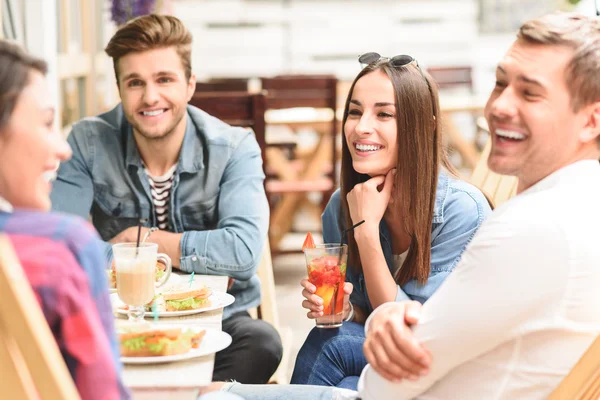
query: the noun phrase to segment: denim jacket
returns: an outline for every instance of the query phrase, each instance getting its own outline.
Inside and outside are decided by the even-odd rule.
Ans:
[[[458,263],[462,253],[483,221],[491,211],[489,204],[484,195],[474,186],[466,182],[451,177],[441,171],[438,180],[432,225],[431,246],[431,269],[429,277],[425,284],[420,284],[414,279],[397,288],[396,301],[415,300],[424,303],[437,289]],[[340,243],[341,233],[339,228],[340,208],[340,192],[338,189],[331,198],[322,216],[324,243]],[[368,295],[363,272],[357,274],[349,264],[346,275],[346,281],[352,283],[354,288],[350,298],[351,302],[359,307],[369,314],[373,311]],[[386,223],[383,219],[380,223],[380,238],[383,251],[388,267],[392,273],[394,266],[391,239]]]
[[[180,270],[191,273],[230,276],[236,280],[230,291],[237,300],[225,310],[225,318],[236,312],[257,306],[260,302],[260,284],[256,272],[267,233],[269,217],[269,209],[263,185],[264,178],[260,148],[253,134],[246,129],[233,127],[192,106],[188,106],[186,130],[173,183],[168,214],[169,231],[183,233],[180,245],[181,254]],[[135,226],[140,218],[147,218],[151,226],[157,225],[149,184],[131,128],[123,113],[123,108],[119,105],[112,110],[99,116],[85,119],[75,124],[68,140],[73,152],[72,159],[61,165],[51,196],[53,209],[76,214],[86,218],[90,215],[95,226],[103,240],[107,241],[128,227]],[[106,243],[106,255],[110,257],[110,246]]]

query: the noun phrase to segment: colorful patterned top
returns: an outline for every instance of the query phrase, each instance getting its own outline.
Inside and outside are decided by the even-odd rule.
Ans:
[[[40,304],[43,312],[82,399],[87,400],[98,400],[129,399],[130,395],[124,386],[121,377],[121,369],[105,270],[103,253],[100,240],[90,224],[79,218],[56,213],[16,210],[12,213],[0,212],[0,232],[5,233],[11,241],[18,257]]]

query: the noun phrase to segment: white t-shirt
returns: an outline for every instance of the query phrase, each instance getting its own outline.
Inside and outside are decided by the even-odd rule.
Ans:
[[[409,399],[518,399],[545,399],[554,390],[600,333],[600,211],[600,166],[597,161],[587,160],[572,164],[550,175],[493,212],[483,224],[465,251],[459,264],[438,290],[424,305],[419,323],[414,329],[415,336],[432,353],[432,363],[429,375],[414,382],[404,380],[398,384],[388,382],[368,366],[364,369],[359,382],[362,400]]]

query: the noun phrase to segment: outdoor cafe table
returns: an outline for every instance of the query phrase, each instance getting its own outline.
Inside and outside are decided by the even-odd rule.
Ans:
[[[214,354],[209,355],[184,361],[160,364],[151,364],[139,365],[125,364],[123,370],[123,376],[125,384],[131,391],[135,400],[158,399],[195,399],[200,388],[208,385],[211,381],[214,364]],[[159,318],[156,324],[183,325],[207,329],[222,330],[222,323],[223,309],[221,309],[181,317]],[[215,291],[226,292],[228,278],[224,276],[195,275],[195,282],[204,283]],[[189,275],[182,275],[187,279]]]

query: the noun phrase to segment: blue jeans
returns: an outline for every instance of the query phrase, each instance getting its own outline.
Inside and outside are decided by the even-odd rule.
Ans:
[[[362,348],[365,338],[364,325],[352,322],[344,322],[341,328],[330,329],[313,328],[299,352],[291,380],[292,384],[331,386],[353,390],[357,390],[358,380],[363,369],[367,364]]]
[[[227,383],[223,386],[222,391],[228,394],[235,394],[242,397],[245,400],[358,400],[358,392],[356,392],[344,389],[318,386],[298,385],[246,385],[235,382],[233,383]],[[216,396],[215,400],[220,398]],[[223,400],[227,399],[223,396]]]

